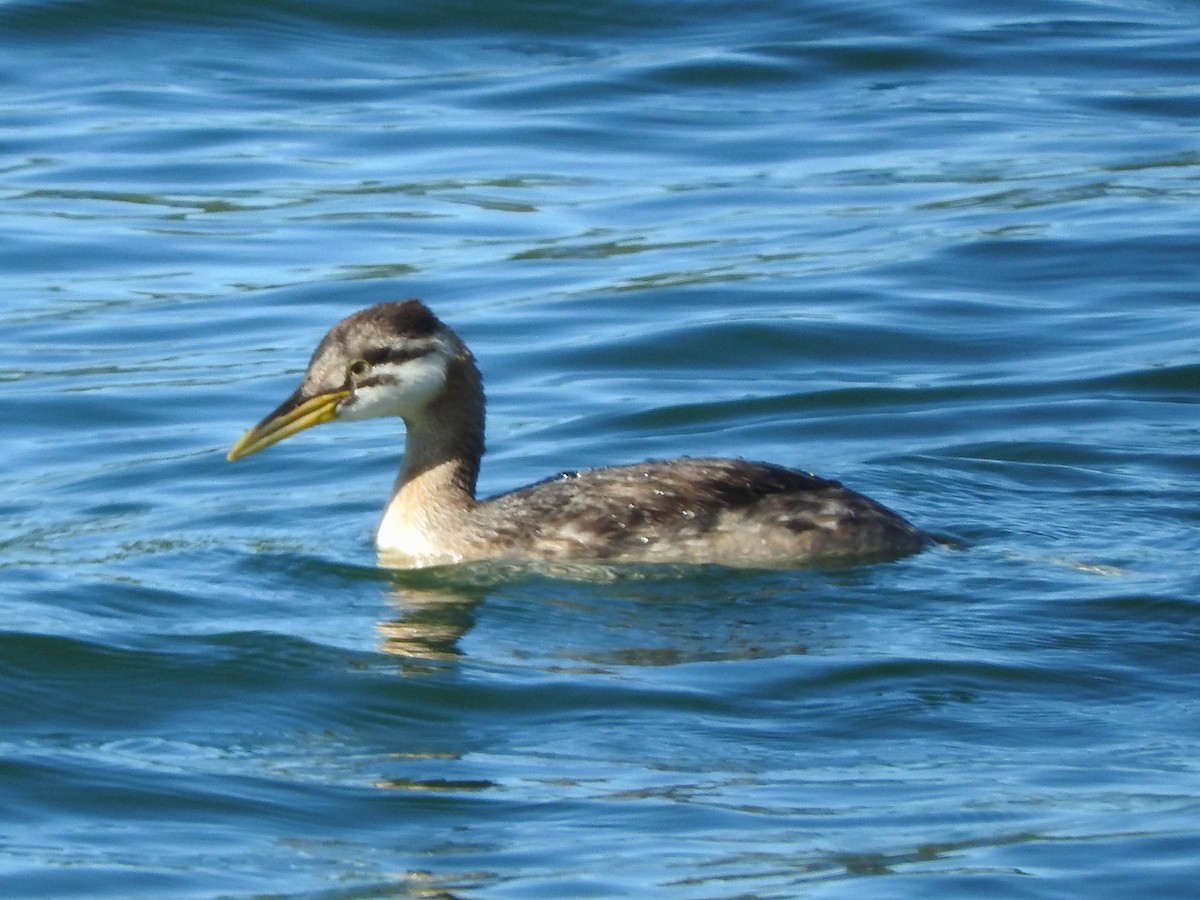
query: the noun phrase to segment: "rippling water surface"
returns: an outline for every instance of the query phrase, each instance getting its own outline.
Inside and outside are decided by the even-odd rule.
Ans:
[[[207,3],[27,2],[0,5],[0,313],[5,432],[0,522],[0,895],[25,898],[1091,897],[1188,896],[1200,871],[1200,608],[1197,604],[1198,342],[1200,10],[1173,2],[832,2],[752,5],[712,2]],[[899,563],[830,571],[389,572],[376,567],[370,536],[403,447],[398,423],[324,427],[234,467],[222,457],[231,440],[285,397],[325,328],[360,305],[420,295],[472,344],[488,379],[491,419],[482,488],[500,491],[566,468],[688,453],[764,458],[840,478],[952,542]]]

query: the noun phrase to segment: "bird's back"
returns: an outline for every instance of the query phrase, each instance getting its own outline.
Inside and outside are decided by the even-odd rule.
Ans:
[[[655,562],[708,562],[747,566],[777,566],[903,556],[924,547],[926,536],[895,513],[834,481],[775,465],[726,459],[685,458],[567,473],[482,502],[475,508],[476,522],[494,545],[489,555],[539,559],[586,559]]]

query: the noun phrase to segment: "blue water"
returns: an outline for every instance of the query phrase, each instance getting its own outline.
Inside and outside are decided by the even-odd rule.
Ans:
[[[0,5],[0,375],[4,395],[0,543],[0,896],[18,898],[779,898],[1178,897],[1193,894],[1200,872],[1199,340],[1200,8],[1180,2],[693,2],[211,3],[30,0]],[[952,543],[896,563],[830,571],[634,570],[591,579],[495,569],[395,573],[377,568],[370,537],[403,447],[398,423],[325,426],[235,466],[223,461],[229,443],[287,395],[324,329],[361,305],[421,296],[475,349],[489,386],[489,447],[481,488],[499,492],[567,468],[689,453],[768,459],[844,480]]]

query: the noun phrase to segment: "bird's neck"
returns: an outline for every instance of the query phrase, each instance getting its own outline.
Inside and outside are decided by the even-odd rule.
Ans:
[[[377,538],[380,542],[398,545],[412,544],[414,553],[425,540],[442,543],[464,525],[464,518],[475,505],[475,491],[481,456],[484,451],[484,398],[478,373],[470,359],[465,359],[448,372],[446,390],[424,410],[419,418],[406,422],[407,434],[404,459]]]

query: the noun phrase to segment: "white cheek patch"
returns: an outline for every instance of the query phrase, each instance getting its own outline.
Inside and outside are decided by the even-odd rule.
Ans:
[[[447,372],[447,361],[440,352],[435,351],[399,366],[396,410],[398,415],[406,419],[419,412],[445,387]]]
[[[439,341],[429,352],[417,358],[400,363],[384,363],[375,367],[373,373],[382,383],[360,386],[352,396],[352,400],[341,407],[337,417],[348,422],[378,417],[398,416],[407,420],[419,413],[445,386],[448,361],[452,352],[446,345]]]

